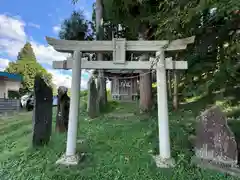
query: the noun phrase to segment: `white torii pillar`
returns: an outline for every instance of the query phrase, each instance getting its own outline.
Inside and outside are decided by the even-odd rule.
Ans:
[[[77,132],[78,127],[79,113],[80,96],[81,76],[81,59],[82,53],[79,51],[74,51],[73,58],[72,78],[71,87],[70,107],[69,118],[68,128],[67,137],[67,141],[66,154],[61,157],[56,163],[58,164],[71,165],[77,165],[79,160],[79,156],[76,153]]]
[[[159,142],[159,155],[155,156],[154,158],[156,162],[157,167],[161,167],[165,168],[169,167],[173,167],[175,163],[173,158],[171,158],[170,141],[169,127],[168,108],[167,90],[166,73],[166,72],[164,52],[163,50],[161,51],[156,53],[157,56],[159,56],[159,60],[157,64],[156,70],[157,84],[157,92],[158,112],[158,122],[159,138],[158,136]]]

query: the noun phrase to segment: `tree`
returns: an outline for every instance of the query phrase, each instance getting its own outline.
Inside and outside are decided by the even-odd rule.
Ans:
[[[111,0],[103,0],[104,7],[104,14],[107,20],[111,21],[115,24],[121,24],[128,28],[128,35],[131,35],[130,39],[133,40],[139,39],[140,40],[150,40],[154,39],[154,33],[156,28],[155,19],[155,15],[158,9],[156,5],[158,1],[154,0],[144,0],[146,1],[135,0],[131,1],[127,0],[117,0],[119,1]],[[150,70],[145,70],[140,73],[140,103],[139,105],[140,111],[145,112],[150,111],[152,107],[152,80]],[[138,56],[140,61],[149,61],[149,54],[147,53],[138,54]]]
[[[106,105],[107,101],[106,83],[106,81],[104,77],[104,70],[99,70],[98,72],[97,85],[99,101],[99,107],[103,107],[103,110]],[[102,0],[96,0],[96,5],[95,9],[96,17],[96,30],[97,40],[102,40],[104,39],[103,24],[103,4]],[[103,60],[103,53],[99,52],[97,54],[97,60]]]
[[[11,62],[5,71],[11,73],[15,73],[19,74],[23,76],[22,87],[20,90],[20,94],[23,94],[27,92],[33,91],[34,85],[34,79],[36,74],[39,74],[43,76],[46,81],[49,85],[52,85],[52,75],[45,70],[37,61],[34,53],[30,43],[28,41],[21,50],[18,55],[16,62]]]
[[[240,2],[237,0],[230,0],[227,5],[224,1],[189,1],[181,0],[169,3],[168,1],[161,1],[158,6],[159,10],[156,17],[158,18],[158,25],[156,38],[163,39],[172,39],[188,37],[188,36],[195,35],[195,42],[193,46],[188,47],[188,50],[181,53],[177,53],[179,59],[183,59],[188,61],[189,69],[184,73],[178,75],[174,71],[174,76],[182,80],[181,87],[175,79],[174,88],[176,91],[174,97],[178,97],[178,86],[185,96],[199,95],[205,94],[212,96],[215,91],[222,89],[226,89],[230,86],[237,85],[237,80],[239,77],[239,66],[237,69],[237,58],[239,58],[239,47],[239,33],[237,33],[240,27],[239,24],[239,16]],[[177,106],[177,98],[173,101]]]
[[[28,42],[27,42],[18,54],[17,59],[20,60],[24,59],[26,62],[26,60],[31,61],[36,61],[36,58],[34,52],[30,43]]]
[[[83,14],[83,11],[73,11],[70,17],[64,20],[61,26],[61,31],[60,29],[59,35],[60,39],[71,40],[93,40],[94,38],[94,32],[92,28],[93,27],[93,23],[90,21],[85,20],[85,18]],[[88,57],[89,59],[91,58],[91,54],[87,52],[85,52],[81,55],[84,57]]]
[[[173,89],[174,105],[177,109],[178,102],[181,97],[200,95],[205,94],[212,95],[217,91],[235,86],[239,86],[240,72],[240,64],[238,60],[240,55],[240,30],[240,0],[229,0],[226,6],[226,1],[222,0],[215,0],[211,1],[197,0],[188,1],[184,0],[175,1],[149,0],[103,0],[103,11],[104,21],[103,26],[105,39],[111,39],[116,31],[115,29],[119,24],[126,29],[120,35],[132,40],[140,39],[153,40],[159,40],[166,39],[171,40],[188,37],[194,35],[195,37],[195,44],[189,45],[187,51],[175,52],[166,52],[166,56],[172,57],[176,60],[184,60],[188,61],[188,70],[181,72],[173,71],[169,80],[169,92]],[[152,89],[147,85],[151,83],[149,73],[148,77],[143,77],[140,83],[142,95],[143,101],[140,100],[140,104],[143,105],[142,109],[148,109],[151,101],[150,94]],[[138,54],[140,60],[148,60],[148,54]]]
[[[82,11],[76,12],[78,11],[73,11],[73,12],[70,17],[70,18],[64,20],[63,24],[61,25],[61,29],[59,33],[59,37],[62,39],[71,40],[92,40],[93,38],[91,29],[89,29],[89,25],[91,25],[91,22],[87,21],[84,16]]]
[[[92,18],[96,20],[95,22],[91,23],[91,28],[92,26],[95,31],[97,40],[102,40],[104,39],[103,24],[103,7],[102,0],[96,0],[96,4],[95,2],[93,5],[94,12]],[[104,71],[102,70],[98,70],[97,86],[98,92],[99,103],[99,107],[105,107],[105,106],[107,102],[106,83],[106,81],[104,77]],[[104,58],[103,53],[99,53],[101,52],[97,53],[96,54],[97,60],[103,60]],[[74,3],[78,2],[78,0],[72,0],[73,4]]]

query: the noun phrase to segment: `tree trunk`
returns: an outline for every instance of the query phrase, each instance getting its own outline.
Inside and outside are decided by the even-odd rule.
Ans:
[[[140,73],[140,102],[139,107],[141,112],[149,112],[151,110],[152,106],[152,88],[151,83],[152,85],[151,79],[151,75],[148,70],[147,70]],[[143,74],[146,73],[148,74]]]
[[[102,0],[96,0],[96,26],[97,40],[102,40],[103,38],[103,28],[102,30],[103,22],[103,9]],[[106,82],[104,76],[104,72],[103,70],[99,70],[98,73],[98,80],[99,86],[98,84],[99,90],[98,88],[99,102],[99,107],[103,107],[105,106],[107,102],[106,89]],[[103,55],[102,53],[98,53],[97,56],[97,60],[103,60]]]
[[[152,106],[152,82],[150,70],[145,70],[140,73],[140,88],[139,86],[140,92],[140,100],[139,104],[140,112],[148,112],[151,110]],[[148,53],[145,53],[141,55],[139,60],[142,61],[147,61],[149,60],[149,56]],[[139,33],[139,40],[146,40],[144,33],[146,29],[145,29],[141,32],[143,33]]]
[[[168,90],[168,95],[170,100],[172,97],[172,90],[171,83],[172,83],[171,80],[172,82],[171,71],[169,70],[167,70],[167,76]]]
[[[174,80],[174,84],[173,99],[173,107],[176,111],[178,108],[178,74],[177,70],[174,70],[173,72]]]

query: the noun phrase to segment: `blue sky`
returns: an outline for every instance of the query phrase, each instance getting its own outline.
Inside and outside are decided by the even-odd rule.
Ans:
[[[47,36],[58,38],[58,32],[62,21],[70,16],[73,10],[83,10],[86,19],[91,19],[92,11],[92,5],[95,0],[81,0],[75,5],[71,4],[71,0],[43,0],[39,1],[29,0],[1,0],[0,3],[0,70],[4,70],[8,63],[15,60],[17,54],[26,41],[30,41],[38,60],[47,70],[53,74],[54,78],[54,82],[58,85],[65,85],[69,87],[71,83],[71,71],[59,71],[51,69],[51,64],[53,60],[61,60],[65,59],[65,55],[54,51],[53,48],[47,45],[45,38]],[[82,88],[86,88],[86,83],[89,77],[89,73],[86,71],[82,71]]]

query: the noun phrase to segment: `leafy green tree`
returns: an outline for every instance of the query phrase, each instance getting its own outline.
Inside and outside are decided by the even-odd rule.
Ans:
[[[159,2],[156,0],[135,0],[131,1],[127,0],[103,0],[104,8],[104,14],[105,20],[110,21],[114,24],[120,24],[124,26],[126,30],[126,36],[128,40],[137,40],[135,39],[144,40],[154,40],[154,33],[156,29],[155,15],[158,10],[157,3]],[[150,71],[143,71],[140,74],[140,99],[139,104],[141,112],[147,112],[151,110],[152,104],[152,80]],[[149,53],[141,53],[137,55],[140,61],[145,61],[149,60]]]
[[[20,90],[20,93],[23,94],[30,91],[33,91],[34,85],[34,81],[35,75],[39,73],[39,74],[43,76],[47,83],[52,86],[52,75],[45,70],[37,61],[34,53],[30,43],[27,42],[21,50],[18,55],[18,59],[14,62],[9,63],[9,64],[5,71],[11,73],[15,73],[19,74],[23,76],[22,87]]]
[[[52,84],[53,96],[55,96],[59,93],[57,91],[57,86],[54,84]]]
[[[77,11],[73,11],[73,12],[70,17],[70,18],[64,20],[63,24],[61,25],[61,29],[59,33],[59,37],[62,39],[71,40],[92,40],[93,38],[91,29],[89,29],[89,26],[91,26],[91,22],[87,21],[84,16],[82,11],[78,12]]]
[[[60,29],[59,35],[60,39],[71,40],[93,40],[94,38],[94,32],[92,29],[94,26],[92,22],[86,20],[83,14],[83,11],[73,11],[70,17],[64,20],[61,26],[61,31]],[[83,55],[83,57],[88,57],[88,58],[92,57],[90,53],[86,52],[84,52]]]
[[[101,31],[104,31],[104,35],[108,39],[112,38],[114,33],[114,37],[119,37],[119,32],[124,32],[125,38],[133,40],[139,39],[143,39],[148,40],[153,39],[154,35],[154,30],[156,26],[153,22],[154,18],[157,8],[156,3],[159,1],[153,0],[144,0],[146,1],[135,0],[131,1],[127,0],[96,0],[96,4],[92,7],[96,10],[93,10],[97,12],[103,11],[103,23],[100,28],[99,34],[102,34]],[[152,97],[151,76],[150,72],[151,71],[147,72],[143,71],[141,75],[140,82],[140,107],[141,111],[150,111],[152,104]],[[143,60],[148,60],[148,55],[143,53],[141,57],[140,55],[140,60],[145,61]],[[123,27],[121,31],[119,31],[118,25],[120,25]],[[75,3],[79,0],[71,0]],[[96,18],[96,14],[93,14],[93,18]],[[97,4],[99,7],[97,8],[96,6]]]
[[[157,17],[158,26],[156,36],[157,39],[175,39],[195,35],[195,42],[193,46],[188,47],[188,50],[178,54],[178,59],[183,59],[187,60],[189,66],[188,70],[177,76],[185,83],[181,83],[181,87],[175,80],[174,86],[180,86],[181,93],[190,96],[205,94],[212,96],[214,92],[238,85],[239,73],[239,69],[237,60],[239,57],[239,16],[240,2],[237,0],[229,0],[226,6],[226,1],[221,0],[219,1],[189,1],[181,0],[172,2],[164,1],[159,2],[159,10],[156,17]],[[176,93],[173,97],[177,97]]]
[[[28,42],[27,42],[18,54],[17,59],[20,60],[24,59],[26,62],[26,60],[31,61],[36,61],[36,58],[34,52],[30,43]]]
[[[102,12],[103,12],[102,0],[97,0],[96,3],[96,7],[94,3],[93,7],[95,12],[96,10],[96,16],[94,16],[92,17],[96,19],[95,23],[91,23],[90,25],[94,28],[95,32],[93,37],[98,40],[102,40],[104,39],[103,34],[103,16]],[[103,77],[104,71],[102,70],[98,70],[98,74],[99,74],[97,83],[98,89],[98,98],[100,106],[101,107],[105,106],[107,102],[106,91],[106,82],[104,78]],[[104,57],[102,52],[98,52],[95,57],[96,57],[97,60],[103,60],[104,58]],[[74,0],[71,2],[75,3],[78,1]],[[91,40],[93,40],[92,38]],[[91,96],[90,94],[89,96]]]
[[[166,56],[170,56],[177,60],[184,60],[188,61],[188,70],[180,72],[175,71],[168,73],[169,89],[173,87],[173,91],[168,92],[173,94],[174,106],[177,107],[178,101],[178,94],[180,93],[182,97],[199,95],[205,94],[212,95],[217,91],[231,87],[239,86],[240,72],[239,56],[240,54],[240,17],[240,0],[231,0],[227,2],[224,0],[215,0],[211,1],[197,0],[188,1],[184,0],[173,1],[153,0],[103,0],[103,17],[104,21],[103,25],[104,35],[104,39],[110,39],[114,37],[125,37],[132,40],[140,39],[151,40],[158,40],[167,39],[172,40],[191,36],[195,35],[195,44],[189,45],[187,50],[179,52],[166,52]],[[150,77],[145,77],[140,83],[145,90],[140,88],[140,92],[144,92],[144,95],[150,97],[149,92]],[[117,27],[120,23],[123,28],[120,36],[115,35]],[[149,100],[142,103],[147,110],[151,98],[145,98]],[[145,53],[142,57],[138,54],[140,60],[148,59]],[[97,7],[94,4],[93,8]],[[93,13],[93,18],[96,16]]]

